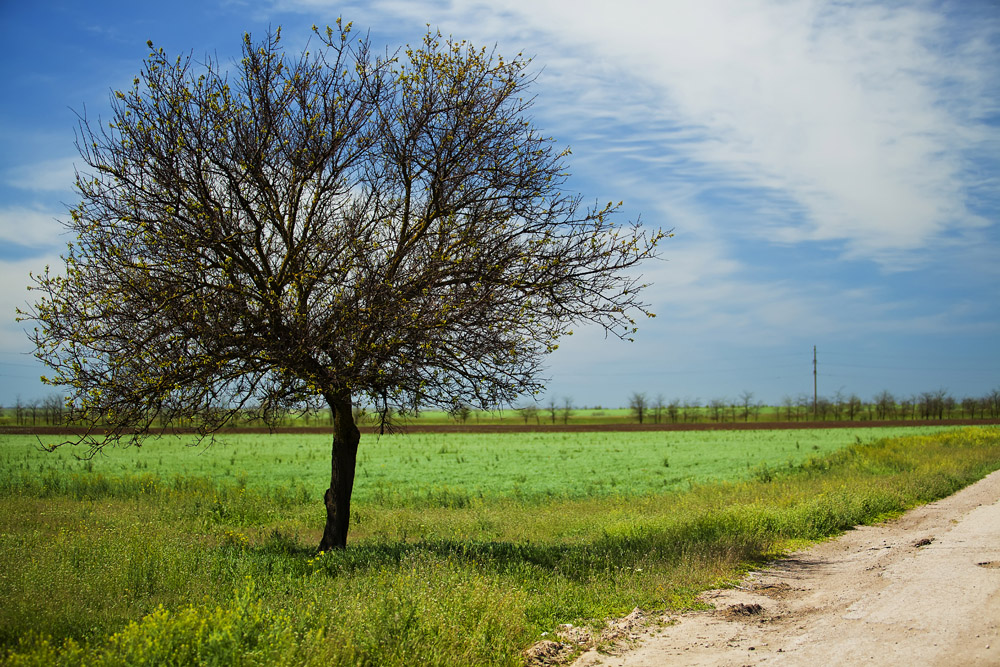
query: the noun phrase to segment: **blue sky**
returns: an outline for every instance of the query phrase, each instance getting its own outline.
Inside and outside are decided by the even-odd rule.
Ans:
[[[322,0],[16,3],[0,0],[7,55],[0,63],[5,93],[0,104],[0,405],[48,395],[14,309],[27,301],[28,272],[58,265],[65,242],[58,222],[72,201],[75,111],[106,115],[110,89],[127,87],[141,66],[148,38],[172,54],[236,56],[243,31],[259,34],[280,24],[289,51],[303,47],[312,24],[332,24],[338,15],[390,47],[419,41],[428,24],[460,39],[534,57],[537,126],[572,149],[570,186],[593,201],[625,200],[622,221],[636,217],[676,233],[663,247],[664,260],[643,267],[656,319],[641,322],[637,342],[623,343],[586,329],[569,338],[549,360],[550,393],[580,405],[622,406],[631,392],[705,402],[750,391],[769,404],[812,391],[812,347],[818,347],[820,395],[854,392],[866,400],[885,388],[900,397],[945,388],[957,397],[982,395],[1000,384],[1000,6],[994,0],[943,2],[820,2],[773,0],[703,0],[689,2],[493,0],[327,2]]]

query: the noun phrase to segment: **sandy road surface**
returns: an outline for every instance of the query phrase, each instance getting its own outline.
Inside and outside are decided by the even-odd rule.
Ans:
[[[673,625],[649,631],[626,654],[610,656],[588,651],[575,662],[573,667],[649,667],[663,665],[807,665],[811,667],[830,665],[1000,665],[1000,470],[952,496],[914,510],[888,524],[854,529],[841,537],[794,554],[766,570],[751,574],[738,589],[707,592],[702,598],[716,609],[671,617]]]

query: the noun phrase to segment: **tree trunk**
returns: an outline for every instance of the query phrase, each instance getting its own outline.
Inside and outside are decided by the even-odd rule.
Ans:
[[[332,448],[331,483],[324,496],[327,515],[326,523],[322,539],[319,546],[319,551],[345,548],[350,516],[350,503],[355,473],[357,451],[360,439],[360,434],[353,417],[350,395],[346,393],[325,395],[333,414],[334,430]]]

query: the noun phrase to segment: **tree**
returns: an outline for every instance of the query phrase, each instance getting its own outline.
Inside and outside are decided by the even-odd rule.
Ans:
[[[792,421],[795,416],[795,402],[793,398],[788,395],[784,395],[782,402],[782,406],[785,410],[785,417],[786,421]]]
[[[968,415],[968,418],[975,419],[976,412],[980,402],[976,399],[971,397],[964,397],[961,402],[961,406],[964,414]]]
[[[742,414],[744,422],[748,422],[753,402],[754,392],[747,390],[743,390],[739,396],[739,403],[742,410]]]
[[[725,398],[712,398],[709,405],[713,421],[718,422],[725,420],[725,410],[727,402]]]
[[[854,421],[856,417],[861,413],[863,406],[861,399],[854,393],[852,393],[847,400],[846,408],[849,420]]]
[[[532,403],[523,405],[517,408],[518,413],[520,414],[526,425],[532,418],[538,423],[538,406]]]
[[[994,418],[1000,417],[1000,386],[990,391],[991,392],[984,397],[984,401],[991,417]]]
[[[639,424],[642,424],[648,409],[648,400],[645,393],[635,392],[629,397],[629,408],[633,416],[637,419]]]
[[[671,423],[676,423],[680,409],[680,403],[679,399],[673,398],[667,406],[667,412],[669,416]]]
[[[62,413],[64,406],[64,399],[60,396],[55,394],[51,394],[44,398],[42,404],[44,415],[44,421],[48,424],[57,425],[61,423],[62,419]]]
[[[567,154],[532,125],[529,64],[428,32],[420,45],[383,57],[373,57],[368,39],[355,40],[338,20],[337,28],[315,32],[321,44],[292,58],[283,53],[279,30],[258,42],[245,35],[242,58],[229,73],[212,57],[203,64],[153,48],[131,89],[112,93],[110,123],[81,116],[77,145],[86,170],[75,182],[80,199],[65,225],[73,239],[62,276],[48,270],[32,279],[40,297],[21,318],[35,321],[36,356],[54,370],[46,382],[69,389],[72,421],[91,427],[81,439],[95,452],[107,443],[140,444],[154,425],[189,421],[204,438],[244,416],[272,423],[290,407],[328,405],[334,414],[330,486],[325,495],[327,519],[320,550],[345,546],[360,432],[351,413],[354,402],[372,406],[381,429],[396,405],[496,407],[541,390],[540,362],[576,324],[590,322],[619,338],[632,338],[636,314],[652,315],[639,296],[644,286],[633,268],[655,254],[664,232],[614,222],[615,205],[585,207],[580,196],[565,191]],[[108,437],[94,437],[97,425],[106,425]]]
[[[832,400],[832,408],[835,420],[840,421],[845,405],[845,401],[846,401],[843,387],[840,387],[835,393]]]
[[[915,403],[915,398],[911,396],[912,397],[907,397],[901,398],[899,402],[900,408],[900,414],[902,419],[913,418],[914,407]]]
[[[571,417],[573,409],[572,401],[572,397],[563,397],[563,401],[562,406],[560,412],[561,417],[564,425],[568,424],[569,418]]]
[[[685,398],[682,408],[683,408],[683,415],[684,420],[693,422],[699,420],[700,404],[700,398],[696,398],[693,399]]]
[[[459,402],[452,407],[450,412],[453,418],[464,425],[468,420],[472,413],[472,409],[466,402]]]
[[[666,400],[662,393],[659,393],[655,398],[651,407],[652,408],[654,423],[660,423],[667,408]]]
[[[877,419],[882,420],[892,418],[895,414],[896,401],[893,395],[887,390],[883,390],[874,397],[873,401],[875,405],[877,413]]]
[[[554,396],[550,396],[548,401],[546,405],[546,409],[550,416],[551,423],[554,424],[556,423],[559,407],[557,402]]]

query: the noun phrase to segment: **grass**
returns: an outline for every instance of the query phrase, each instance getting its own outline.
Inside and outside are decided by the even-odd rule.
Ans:
[[[18,451],[0,464],[0,554],[6,567],[0,575],[0,662],[13,665],[272,664],[397,665],[524,664],[522,650],[561,623],[592,624],[638,607],[649,610],[691,608],[699,590],[735,580],[746,568],[805,540],[818,540],[859,523],[876,521],[950,493],[1000,467],[1000,428],[970,428],[953,432],[906,436],[816,449],[800,441],[804,455],[788,466],[786,446],[763,440],[759,449],[777,448],[780,465],[764,468],[739,458],[729,480],[687,484],[686,491],[646,491],[641,485],[628,493],[593,493],[563,472],[568,494],[517,496],[498,485],[461,503],[431,502],[400,492],[390,503],[372,492],[355,503],[351,545],[346,551],[314,555],[323,512],[316,495],[261,453],[267,443],[250,448],[271,472],[267,483],[240,483],[239,475],[179,475],[164,451],[163,475],[151,468],[85,471],[53,462],[51,469],[20,468],[24,443],[1,443]],[[634,478],[656,477],[652,468],[682,468],[679,452],[649,454],[637,443],[636,451],[649,458],[651,469],[634,468]],[[537,471],[535,459],[510,451],[528,478]],[[367,449],[386,448],[385,457],[406,455],[383,440]],[[101,465],[116,465],[113,453]],[[228,454],[223,448],[200,456]],[[152,447],[140,456],[158,456]]]
[[[852,429],[729,431],[482,434],[415,434],[383,436],[364,435],[360,445],[354,501],[397,506],[466,505],[484,498],[512,498],[543,503],[555,498],[575,498],[617,495],[636,496],[688,489],[692,484],[752,478],[783,467],[793,466],[810,457],[829,454],[852,443],[885,437],[942,432],[943,427],[856,428]],[[153,474],[159,478],[204,477],[214,481],[257,488],[283,486],[309,497],[321,497],[329,482],[330,438],[329,434],[225,435],[209,447],[190,447],[191,439],[171,438],[152,440],[141,448],[110,451],[89,461],[76,458],[84,453],[67,446],[50,453],[42,451],[35,436],[0,435],[0,471],[9,478],[61,472],[110,476]]]

